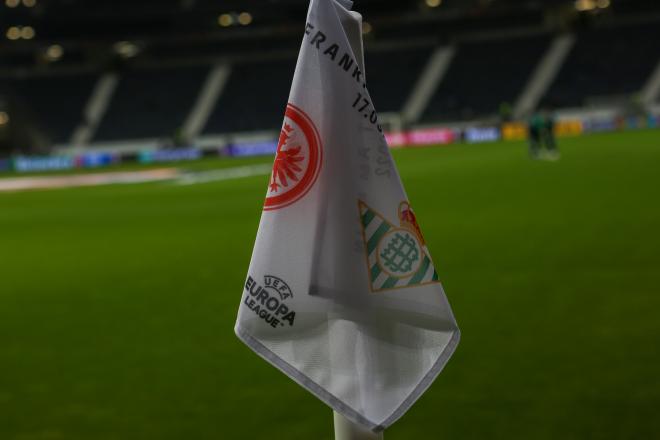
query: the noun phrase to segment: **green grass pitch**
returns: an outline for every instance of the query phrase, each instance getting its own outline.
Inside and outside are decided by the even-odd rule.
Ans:
[[[648,439],[660,436],[660,130],[561,139],[562,159],[557,163],[529,161],[523,143],[495,143],[395,151],[395,158],[462,331],[462,343],[440,377],[404,418],[386,432],[386,439]],[[187,186],[164,183],[0,194],[0,440],[56,439],[332,439],[331,410],[241,345],[232,332],[267,183],[267,176]],[[232,166],[253,161],[215,160],[180,166],[199,169]]]

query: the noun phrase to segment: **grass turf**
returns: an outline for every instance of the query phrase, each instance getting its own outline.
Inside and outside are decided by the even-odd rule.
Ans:
[[[501,143],[396,151],[395,158],[463,333],[461,345],[441,376],[411,410],[385,434],[388,439],[611,439],[654,438],[660,431],[660,383],[658,379],[660,326],[660,203],[660,130],[563,139],[561,162],[529,162],[523,143]],[[331,439],[331,410],[237,342],[232,330],[268,178],[260,177],[188,186],[151,184],[0,194],[0,439]],[[187,167],[206,169],[246,162],[207,161]]]

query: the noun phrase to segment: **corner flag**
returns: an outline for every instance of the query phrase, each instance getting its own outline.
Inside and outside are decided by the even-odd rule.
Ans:
[[[378,122],[377,114],[368,92],[364,64],[360,14],[351,11],[352,2],[345,0],[311,0],[302,44],[296,68],[257,237],[241,301],[235,332],[249,347],[345,417],[374,431],[383,430],[404,414],[440,372],[458,344],[460,334],[414,212],[404,190]]]

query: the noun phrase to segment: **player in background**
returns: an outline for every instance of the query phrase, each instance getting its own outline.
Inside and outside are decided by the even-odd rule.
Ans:
[[[554,131],[555,123],[554,115],[548,109],[541,112],[534,112],[529,121],[528,131],[529,133],[529,156],[534,160],[539,159],[555,161],[559,159],[559,153]]]
[[[542,132],[544,128],[544,121],[540,113],[534,112],[531,117],[528,124],[529,142],[529,152],[530,158],[535,160],[541,158],[540,150],[541,146]]]
[[[545,148],[542,154],[542,158],[548,160],[555,161],[560,158],[560,154],[558,150],[554,131],[555,125],[555,118],[553,113],[547,108],[543,113],[543,123],[541,135],[542,144]]]

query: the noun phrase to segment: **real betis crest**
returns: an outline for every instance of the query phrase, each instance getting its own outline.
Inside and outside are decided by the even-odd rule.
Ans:
[[[413,287],[438,282],[438,276],[431,261],[422,235],[414,214],[408,202],[401,202],[398,210],[399,222],[398,226],[386,220],[384,216],[375,211],[363,202],[359,201],[359,207],[363,240],[367,257],[371,290],[375,292],[398,288]]]

